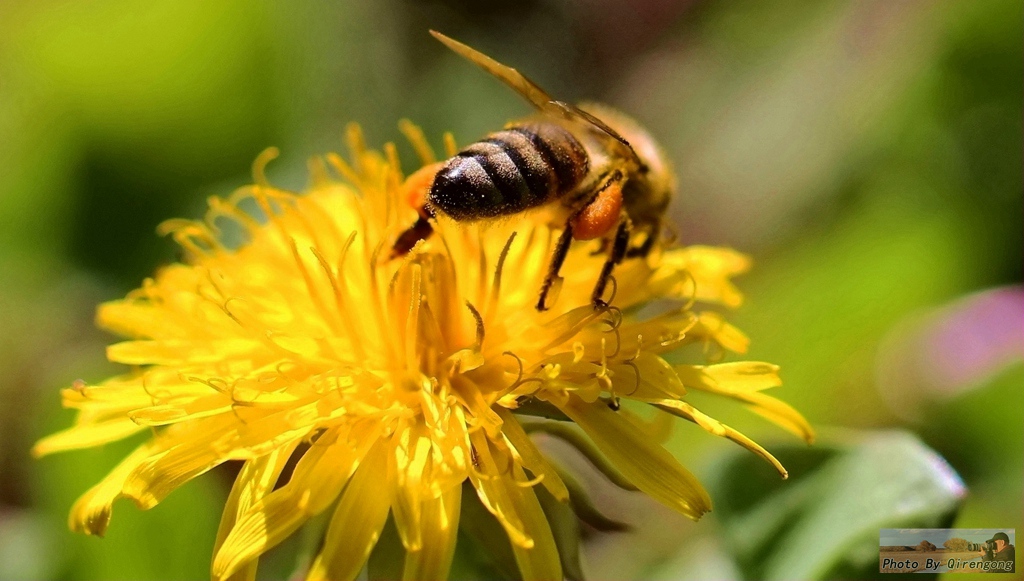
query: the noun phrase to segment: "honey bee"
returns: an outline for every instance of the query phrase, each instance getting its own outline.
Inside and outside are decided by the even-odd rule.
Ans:
[[[463,223],[519,215],[533,209],[548,208],[547,218],[557,225],[564,225],[549,262],[536,307],[539,312],[550,308],[552,289],[561,279],[559,274],[573,240],[602,240],[599,252],[606,252],[606,260],[593,289],[592,302],[596,307],[607,306],[604,293],[615,266],[630,257],[646,257],[659,240],[665,213],[674,189],[674,178],[664,154],[649,134],[632,119],[606,106],[593,104],[574,105],[554,99],[520,72],[434,30],[431,34],[456,53],[490,73],[521,95],[538,110],[535,115],[509,123],[504,129],[470,145],[445,161],[424,167],[407,181],[420,196],[410,202],[420,212],[417,221],[397,237],[392,254],[402,256],[433,232],[431,220],[439,214]],[[630,247],[634,231],[646,235],[639,244]]]

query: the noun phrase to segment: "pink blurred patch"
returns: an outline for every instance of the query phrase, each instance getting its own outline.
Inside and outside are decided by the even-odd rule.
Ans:
[[[918,419],[927,403],[945,400],[978,387],[1009,366],[1024,360],[1024,286],[991,289],[966,296],[941,307],[907,318],[896,326],[881,342],[877,362],[877,380],[878,388],[894,412],[905,418]]]
[[[957,393],[963,388],[979,384],[1012,363],[1024,359],[1024,287],[1005,287],[971,295],[939,310],[930,325],[925,329],[923,350],[928,364],[925,370],[928,382],[936,389],[950,394]]]

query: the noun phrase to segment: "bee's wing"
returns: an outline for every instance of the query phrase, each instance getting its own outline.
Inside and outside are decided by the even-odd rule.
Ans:
[[[539,109],[550,112],[553,100],[543,89],[513,68],[506,66],[478,51],[439,32],[431,30],[431,34],[450,49],[483,69],[505,83]]]
[[[640,166],[644,165],[628,141],[617,132],[597,117],[586,111],[585,111],[574,105],[560,101],[551,101],[550,103],[558,109],[565,118],[577,118],[581,119],[616,141],[624,147],[631,158]]]
[[[553,99],[535,83],[513,68],[502,64],[490,57],[437,31],[431,30],[430,33],[447,47],[505,83],[541,111],[554,116],[576,121],[582,121],[615,140],[625,147],[632,158],[639,164],[640,160],[631,146],[625,139],[601,120],[571,104]]]

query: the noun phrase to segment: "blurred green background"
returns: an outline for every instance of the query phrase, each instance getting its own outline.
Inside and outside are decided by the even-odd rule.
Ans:
[[[69,423],[72,415],[59,409],[58,389],[81,377],[94,382],[118,371],[102,359],[107,336],[91,325],[95,303],[124,295],[159,265],[176,259],[174,245],[153,232],[163,218],[200,215],[208,197],[247,183],[251,159],[272,144],[284,153],[269,169],[274,182],[300,189],[308,155],[340,148],[344,122],[358,121],[374,145],[400,138],[395,121],[408,116],[434,137],[450,129],[462,145],[529,111],[513,93],[448,52],[425,32],[434,27],[524,71],[553,94],[567,100],[598,99],[634,114],[662,143],[676,165],[681,191],[671,211],[682,242],[730,245],[755,256],[755,270],[739,281],[749,300],[733,319],[753,338],[752,358],[780,363],[786,385],[776,393],[804,412],[828,442],[857,440],[869,430],[907,429],[948,460],[969,489],[954,525],[1024,529],[1024,291],[1022,287],[1022,113],[1024,70],[1024,9],[1019,1],[690,1],[537,0],[498,6],[460,0],[347,2],[121,1],[6,0],[0,11],[0,579],[205,579],[214,533],[229,479],[215,473],[189,484],[147,514],[120,502],[106,540],[72,535],[64,525],[71,502],[110,469],[126,448],[114,446],[33,461],[27,451],[37,438]],[[610,499],[608,510],[626,520],[650,510],[657,524],[614,536],[588,536],[586,567],[603,578],[727,578],[732,567],[727,520],[681,523],[636,499]],[[678,427],[670,446],[703,479],[716,483],[735,447],[687,425]],[[694,398],[696,405],[781,451],[793,442],[748,412]],[[285,578],[291,570],[288,544],[267,558],[260,577]],[[894,486],[882,475],[863,479],[866,493]],[[841,519],[822,524],[821,537],[844,534]],[[712,496],[725,499],[728,487],[711,485]]]

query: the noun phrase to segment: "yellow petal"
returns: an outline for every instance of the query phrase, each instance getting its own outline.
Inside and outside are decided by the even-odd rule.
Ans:
[[[280,448],[262,457],[246,461],[236,478],[224,508],[212,554],[217,554],[228,534],[235,524],[239,516],[246,513],[250,507],[271,491],[296,446],[296,442],[291,445]],[[255,559],[246,564],[233,575],[228,577],[228,581],[250,581],[255,580],[257,560]]]
[[[533,546],[528,548],[513,542],[512,547],[523,581],[546,581],[563,579],[561,562],[549,523],[532,488],[522,486],[509,477],[497,480],[498,485],[505,488],[512,503],[513,509],[520,518],[526,532],[533,541]],[[518,480],[526,479],[521,469],[517,465],[512,472]]]
[[[810,424],[798,411],[788,404],[778,399],[762,393],[752,393],[736,398],[749,402],[751,410],[779,426],[803,439],[809,444],[814,442],[816,435]]]
[[[219,393],[215,393],[199,397],[191,398],[180,404],[170,404],[146,406],[129,412],[128,416],[136,423],[145,426],[157,426],[216,415],[221,413],[230,412],[232,404],[230,397]]]
[[[107,356],[110,361],[132,365],[144,365],[148,364],[185,367],[200,364],[215,364],[231,358],[255,357],[265,348],[261,342],[245,339],[229,339],[209,341],[177,340],[162,340],[130,341],[113,344],[107,347]]]
[[[57,452],[91,447],[122,439],[132,435],[146,428],[137,424],[127,417],[121,417],[111,420],[94,423],[81,424],[45,437],[35,444],[32,450],[34,456],[39,457]]]
[[[614,392],[620,396],[643,400],[652,399],[677,398],[685,396],[686,392],[685,386],[671,365],[659,356],[653,353],[641,352],[638,356],[631,358],[628,363],[612,365]]]
[[[426,484],[430,482],[430,469],[432,465],[432,442],[424,433],[423,425],[417,425],[398,431],[392,436],[393,447],[390,457],[392,464],[390,472],[393,476],[390,482],[383,484],[392,488],[392,509],[397,530],[407,551],[419,551],[423,541],[421,534],[422,502],[427,493]]]
[[[531,487],[525,484],[526,477],[521,467],[513,463],[510,452],[488,440],[481,431],[471,434],[478,466],[482,473],[471,472],[471,479],[483,504],[500,522],[509,536],[516,561],[524,581],[562,579],[561,563],[549,524]]]
[[[788,478],[788,473],[782,464],[771,454],[758,444],[740,432],[704,414],[689,404],[675,400],[664,400],[648,402],[656,407],[676,416],[692,421],[705,430],[717,436],[724,437],[737,443],[765,459],[774,466],[783,478]]]
[[[152,451],[152,443],[146,443],[135,450],[120,463],[100,482],[80,497],[72,507],[69,517],[69,527],[76,532],[82,532],[86,534],[102,536],[105,532],[110,520],[113,501],[120,497],[124,480],[136,467],[140,463],[147,458]]]
[[[528,533],[516,509],[515,502],[504,482],[512,477],[509,468],[513,461],[511,454],[498,448],[479,430],[470,434],[477,467],[479,471],[470,471],[470,478],[482,503],[499,521],[515,546],[531,549],[534,545],[534,540]]]
[[[588,460],[592,466],[604,475],[614,485],[625,490],[638,491],[639,489],[618,470],[584,433],[582,433],[568,422],[556,421],[530,425],[530,431],[540,431],[560,439],[570,445]]]
[[[141,464],[126,479],[123,492],[125,497],[133,499],[140,508],[148,509],[159,503],[172,491],[186,482],[228,460],[246,460],[262,456],[278,448],[299,440],[308,434],[310,427],[305,425],[292,426],[286,414],[280,413],[246,424],[240,423],[233,414],[227,413],[186,423],[175,424],[165,429],[158,440],[164,449]]]
[[[388,446],[379,441],[366,455],[346,488],[330,522],[321,554],[317,557],[307,576],[307,581],[350,581],[358,575],[379,537],[388,515],[391,501],[389,487],[382,484],[381,480],[387,477],[388,463]]]
[[[685,385],[693,388],[717,394],[748,403],[751,410],[810,443],[815,439],[814,430],[803,416],[791,406],[778,399],[759,392],[762,390],[780,385],[781,381],[778,375],[778,367],[767,363],[753,362],[739,362],[706,366],[692,366],[680,365],[675,367]]]
[[[660,502],[695,520],[711,509],[711,500],[699,482],[666,451],[633,423],[619,417],[602,402],[588,404],[576,398],[570,398],[569,402],[561,409],[587,433],[597,446],[620,471],[641,490]]]
[[[132,499],[141,509],[148,509],[154,507],[176,488],[195,477],[232,458],[224,454],[222,449],[212,442],[231,433],[232,426],[229,418],[213,418],[206,422],[197,422],[185,437],[177,438],[176,433],[166,432],[158,442],[155,452],[138,465],[125,479],[122,491],[124,497]],[[181,424],[175,427],[185,427]]]
[[[731,277],[746,272],[750,268],[752,261],[748,256],[731,249],[703,246],[692,246],[663,253],[661,269],[676,269],[685,271],[688,275],[686,279],[674,289],[674,294],[682,298],[691,298],[702,301],[719,303],[729,307],[738,307],[742,302],[742,295],[730,281]]]
[[[642,431],[650,436],[651,441],[663,444],[669,441],[675,424],[675,419],[669,413],[656,413],[650,420],[645,419],[638,414],[626,408],[620,408],[617,413],[637,425]]]
[[[183,328],[180,319],[175,312],[166,308],[143,301],[121,300],[101,304],[97,310],[96,321],[98,326],[123,336],[142,338],[153,337],[157,335],[166,336],[182,335],[188,333]]]
[[[352,438],[362,447],[354,449],[345,439],[338,441],[338,433],[331,431],[321,436],[300,459],[289,482],[257,502],[238,520],[214,558],[211,576],[217,581],[226,579],[254,558],[281,542],[312,516],[321,512],[334,501],[368,447],[376,438]]]
[[[735,362],[707,366],[691,365],[678,365],[674,368],[685,385],[724,394],[730,393],[758,391],[778,386],[782,384],[779,374],[779,367],[770,363],[758,362]]]
[[[524,467],[536,476],[542,478],[541,483],[555,498],[562,502],[568,502],[568,490],[554,468],[535,445],[511,412],[499,405],[496,409],[503,422],[502,429],[505,436],[521,458]]]
[[[721,314],[713,312],[705,312],[698,315],[697,323],[689,331],[687,335],[695,339],[712,340],[723,348],[736,353],[745,353],[749,347],[749,339],[736,327],[726,322]]]
[[[426,581],[447,579],[455,549],[459,518],[462,486],[455,486],[437,498],[424,501],[421,521],[423,544],[419,550],[407,552],[403,572],[403,581]]]
[[[126,381],[121,381],[117,378],[110,379],[99,385],[82,385],[61,391],[63,407],[80,409],[79,423],[90,420],[94,420],[148,406],[153,404],[153,396],[145,391],[141,384],[141,377],[137,376]]]

